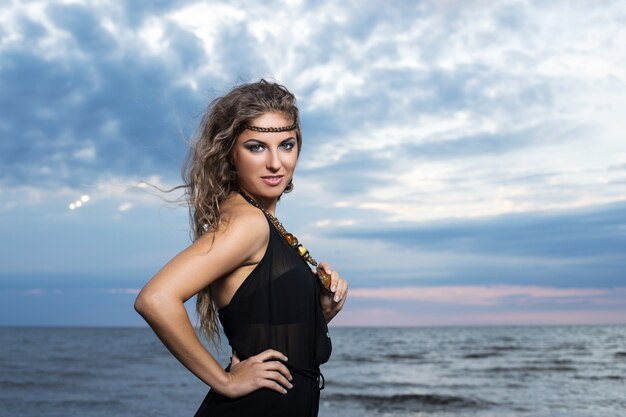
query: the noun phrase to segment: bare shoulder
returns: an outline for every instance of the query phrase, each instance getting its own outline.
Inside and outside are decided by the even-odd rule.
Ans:
[[[239,268],[248,265],[258,262],[259,254],[263,253],[269,240],[269,226],[264,214],[259,210],[247,203],[243,204],[235,199],[229,200],[220,207],[222,218],[217,228],[206,233],[168,262],[145,286],[141,293],[164,295],[178,298],[185,301],[201,290],[217,280],[228,275]]]
[[[220,213],[221,217],[220,222],[216,229],[204,235],[196,242],[201,250],[210,250],[217,241],[230,247],[235,246],[247,255],[251,256],[267,245],[269,237],[269,226],[264,214],[258,209],[235,195],[231,195],[220,207]]]

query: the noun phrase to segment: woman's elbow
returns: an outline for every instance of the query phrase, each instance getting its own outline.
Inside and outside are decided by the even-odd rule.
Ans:
[[[148,306],[148,302],[146,296],[140,292],[135,299],[134,304],[134,308],[137,313],[143,316],[147,310]]]
[[[148,292],[144,289],[139,292],[136,298],[134,303],[134,307],[137,313],[144,317],[151,314],[149,313],[154,310],[156,306],[159,302],[156,295]]]
[[[171,314],[172,310],[178,308],[184,304],[178,297],[174,296],[170,293],[162,291],[150,291],[143,288],[137,296],[134,303],[134,307],[137,312],[148,321],[151,319],[157,319],[161,316]]]

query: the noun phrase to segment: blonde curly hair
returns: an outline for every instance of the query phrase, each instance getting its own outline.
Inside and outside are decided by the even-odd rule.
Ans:
[[[301,148],[302,138],[295,96],[283,86],[277,83],[262,79],[257,82],[244,84],[237,86],[223,96],[215,99],[208,105],[190,147],[181,172],[184,184],[180,187],[185,189],[184,197],[188,204],[193,242],[208,231],[215,231],[220,222],[220,204],[234,191],[238,190],[237,175],[233,162],[233,148],[237,137],[244,129],[244,125],[249,124],[258,117],[269,112],[279,112],[291,119],[295,125],[298,154]],[[197,294],[196,307],[201,329],[206,338],[217,346],[219,342],[219,324],[217,314],[217,307],[213,299],[209,285]],[[290,192],[294,185],[290,185],[284,192]]]

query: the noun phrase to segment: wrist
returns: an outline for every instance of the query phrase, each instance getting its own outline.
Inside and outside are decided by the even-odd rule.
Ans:
[[[223,370],[219,376],[217,381],[212,388],[216,391],[222,395],[226,396],[231,382],[232,376],[229,372]]]

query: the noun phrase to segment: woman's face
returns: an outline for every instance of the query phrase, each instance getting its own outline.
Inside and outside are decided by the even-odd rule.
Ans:
[[[254,197],[260,202],[269,203],[281,196],[292,177],[295,169],[298,155],[298,146],[296,136],[296,130],[281,132],[259,132],[245,129],[236,139],[233,152],[233,160],[238,176],[239,185],[242,190]],[[291,125],[292,121],[280,113],[264,113],[249,124],[259,127],[281,127]]]

